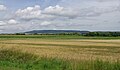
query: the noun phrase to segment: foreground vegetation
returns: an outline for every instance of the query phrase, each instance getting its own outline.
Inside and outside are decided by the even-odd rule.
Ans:
[[[11,70],[9,69],[16,70],[120,70],[120,63],[119,61],[113,62],[98,60],[90,61],[92,60],[88,61],[83,61],[75,63],[71,61],[67,61],[59,59],[48,58],[44,57],[45,58],[39,58],[36,56],[32,54],[23,52],[19,52],[12,49],[13,50],[9,49],[2,49],[4,50],[0,50],[0,69],[5,70]]]
[[[76,35],[0,35],[0,70],[41,70],[120,70],[120,37],[87,37]]]

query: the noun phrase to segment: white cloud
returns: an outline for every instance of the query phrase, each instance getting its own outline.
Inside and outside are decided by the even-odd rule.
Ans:
[[[40,24],[42,25],[47,25],[51,24],[51,22],[45,21]]]
[[[3,26],[7,24],[8,23],[3,22],[5,21],[0,21],[0,26]]]
[[[120,9],[120,0],[78,0],[72,1],[74,0],[65,1],[67,0],[62,0],[61,4],[59,5],[64,5],[64,7],[71,7],[71,8],[75,10],[73,11],[78,11],[78,16],[76,17],[90,17],[88,16],[92,17],[90,16],[94,17],[102,15],[100,14],[105,14],[117,11],[120,11],[119,7]]]
[[[7,9],[4,5],[0,5],[0,11],[5,11]]]
[[[28,7],[22,10],[23,9],[20,9],[16,11],[16,15],[21,18],[27,19],[38,18],[41,14],[40,6],[38,5],[33,6],[35,7]]]
[[[61,14],[59,13],[64,11],[64,7],[61,7],[58,5],[55,6],[53,7],[54,6],[50,6],[46,8],[45,7],[44,13],[53,14]]]
[[[6,21],[0,21],[0,26],[5,26],[18,23],[16,20],[12,19],[11,18],[8,22]]]
[[[58,5],[54,6],[50,6],[44,9],[43,13],[47,14],[52,15],[58,16],[71,18],[76,17],[78,13],[72,9],[70,8],[65,8]]]
[[[17,20],[11,19],[8,21],[8,24],[17,24],[19,22],[15,21]]]
[[[18,18],[27,19],[47,19],[51,20],[52,18],[52,20],[58,18],[64,17],[73,18],[78,16],[78,12],[75,11],[70,8],[65,8],[58,5],[54,6],[50,6],[46,8],[43,10],[41,10],[39,5],[35,5],[34,7],[28,7],[24,9],[20,9],[16,11],[16,15]]]

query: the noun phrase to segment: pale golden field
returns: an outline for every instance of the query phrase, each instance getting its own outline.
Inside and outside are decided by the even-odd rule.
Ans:
[[[119,59],[120,57],[120,40],[103,40],[87,39],[83,39],[79,40],[78,38],[78,40],[74,39],[67,40],[66,38],[65,40],[59,39],[52,39],[54,40],[50,39],[7,39],[9,40],[0,39],[0,48],[3,49],[15,49],[21,51],[32,53],[37,55],[41,57],[56,58],[58,58],[70,60],[78,60],[76,61],[83,60],[99,59],[106,60],[112,60],[110,61],[114,60],[114,61]]]

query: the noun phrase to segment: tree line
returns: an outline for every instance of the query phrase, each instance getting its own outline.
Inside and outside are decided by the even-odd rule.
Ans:
[[[120,36],[120,32],[90,32],[86,34],[83,35],[86,36],[97,36],[110,37],[116,37]]]
[[[61,33],[53,34],[55,33],[51,34],[53,33],[49,34],[46,34],[48,33],[44,34],[34,33],[30,34],[22,33],[8,34],[0,34],[1,35],[73,35],[86,36],[92,36],[92,37],[96,36],[109,37],[116,37],[120,36],[120,32],[95,32],[81,33],[77,33],[73,32],[75,33]]]

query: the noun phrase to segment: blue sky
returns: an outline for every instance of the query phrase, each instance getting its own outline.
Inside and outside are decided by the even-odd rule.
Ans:
[[[58,29],[76,30],[80,30],[99,31],[120,31],[120,0],[0,0],[0,33],[11,33],[28,31],[33,30],[45,30],[52,29],[50,30]]]
[[[1,4],[3,4],[10,8],[17,10],[17,9],[26,7],[30,6],[39,5],[43,8],[49,6],[51,6],[52,4],[52,6],[57,4],[60,0],[10,0],[12,1],[8,0],[1,0],[0,3]]]

